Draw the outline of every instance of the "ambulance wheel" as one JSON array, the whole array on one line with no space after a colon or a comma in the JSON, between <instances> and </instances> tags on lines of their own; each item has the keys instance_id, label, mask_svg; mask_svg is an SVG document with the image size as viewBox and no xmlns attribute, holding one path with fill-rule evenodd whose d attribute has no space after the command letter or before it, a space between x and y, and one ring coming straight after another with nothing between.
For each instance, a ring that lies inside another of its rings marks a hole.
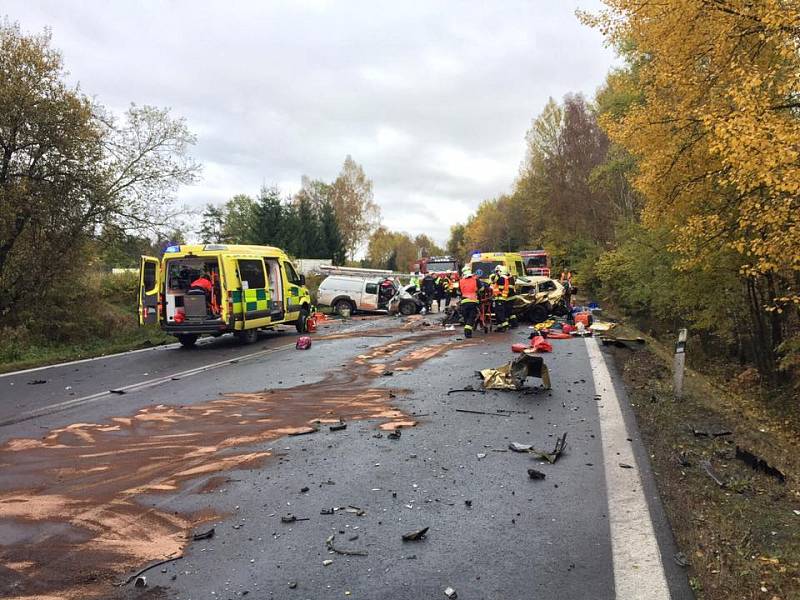
<instances>
[{"instance_id":1,"label":"ambulance wheel","mask_svg":"<svg viewBox=\"0 0 800 600\"><path fill-rule=\"evenodd\" d=\"M306 323L309 316L309 312L306 307L301 308L299 316L296 322L296 328L298 333L303 333L307 331L307 327Z\"/></svg>"},{"instance_id":2,"label":"ambulance wheel","mask_svg":"<svg viewBox=\"0 0 800 600\"><path fill-rule=\"evenodd\" d=\"M180 334L176 336L180 344L185 348L190 348L194 346L199 336L196 334Z\"/></svg>"},{"instance_id":3,"label":"ambulance wheel","mask_svg":"<svg viewBox=\"0 0 800 600\"><path fill-rule=\"evenodd\" d=\"M242 331L236 333L237 338L241 343L246 344L252 344L256 342L258 338L258 333L256 329L250 329Z\"/></svg>"}]
</instances>

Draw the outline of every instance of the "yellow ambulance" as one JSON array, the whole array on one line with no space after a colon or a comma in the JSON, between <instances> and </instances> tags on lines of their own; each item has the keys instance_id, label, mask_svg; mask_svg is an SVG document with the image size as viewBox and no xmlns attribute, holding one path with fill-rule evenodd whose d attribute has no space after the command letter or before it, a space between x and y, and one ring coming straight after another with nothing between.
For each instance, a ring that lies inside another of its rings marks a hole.
<instances>
[{"instance_id":1,"label":"yellow ambulance","mask_svg":"<svg viewBox=\"0 0 800 600\"><path fill-rule=\"evenodd\" d=\"M140 325L159 324L163 330L177 337L183 346L191 347L201 335L219 336L231 332L246 343L256 342L258 330L282 324L294 324L299 332L305 331L312 301L303 276L298 274L285 251L275 247L247 245L207 244L203 245L177 245L167 247L162 258L142 256L141 261L138 305ZM192 284L201 279L208 281L201 286Z\"/></svg>"}]
</instances>

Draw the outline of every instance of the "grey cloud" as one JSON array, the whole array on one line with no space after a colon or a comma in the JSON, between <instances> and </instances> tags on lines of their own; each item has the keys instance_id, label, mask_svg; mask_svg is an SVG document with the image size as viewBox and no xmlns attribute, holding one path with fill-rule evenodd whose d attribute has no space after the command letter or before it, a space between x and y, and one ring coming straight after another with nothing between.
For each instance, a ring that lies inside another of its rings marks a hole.
<instances>
[{"instance_id":1,"label":"grey cloud","mask_svg":"<svg viewBox=\"0 0 800 600\"><path fill-rule=\"evenodd\" d=\"M597 32L582 26L573 15L575 7L598 9L598 1L410 2L403 3L302 1L270 2L156 2L117 3L7 0L3 9L28 32L52 26L54 45L62 49L71 78L109 107L122 111L130 101L173 107L199 136L193 155L206 165L203 183L180 191L180 200L196 207L239 192L256 193L262 182L297 182L301 175L333 180L346 154L352 154L374 181L375 194L388 225L414 233L426 232L443 242L453 222L464 219L481 200L507 192L524 155L524 133L549 96L559 98L571 90L592 94L615 60Z\"/></svg>"}]
</instances>

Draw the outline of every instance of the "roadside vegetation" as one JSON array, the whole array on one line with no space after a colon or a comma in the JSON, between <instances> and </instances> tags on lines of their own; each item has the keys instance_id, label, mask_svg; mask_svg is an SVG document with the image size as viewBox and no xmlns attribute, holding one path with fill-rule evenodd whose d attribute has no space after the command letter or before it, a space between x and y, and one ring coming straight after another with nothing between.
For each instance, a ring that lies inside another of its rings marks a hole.
<instances>
[{"instance_id":1,"label":"roadside vegetation","mask_svg":"<svg viewBox=\"0 0 800 600\"><path fill-rule=\"evenodd\" d=\"M70 86L60 53L51 46L51 33L28 34L6 18L0 22L0 236L0 370L8 370L138 348L174 340L155 329L139 328L136 308L140 255L160 256L167 246L187 242L261 244L281 247L294 257L332 259L335 265L350 261L380 223L380 211L373 198L372 183L359 164L347 155L337 179L329 183L303 176L301 191L287 196L274 186L264 186L255 197L243 193L208 206L201 216L177 204L175 196L179 186L200 182L201 168L189 155L195 139L186 122L166 109L132 104L124 114L114 114L77 86ZM198 232L190 232L191 222L201 222Z\"/></svg>"},{"instance_id":2,"label":"roadside vegetation","mask_svg":"<svg viewBox=\"0 0 800 600\"><path fill-rule=\"evenodd\" d=\"M800 391L800 110L797 94L800 86L800 9L776 0L762 2L685 0L665 4L631 0L606 0L607 9L599 15L580 15L587 24L600 29L625 63L611 72L591 101L576 93L549 103L534 120L526 136L528 152L510 193L484 201L466 222L453 226L446 250L464 258L474 250L511 250L543 246L554 256L556 271L571 268L582 291L625 310L643 328L670 341L681 326L689 328L692 364L715 369L725 380L741 376L769 398L797 396Z\"/></svg>"}]
</instances>

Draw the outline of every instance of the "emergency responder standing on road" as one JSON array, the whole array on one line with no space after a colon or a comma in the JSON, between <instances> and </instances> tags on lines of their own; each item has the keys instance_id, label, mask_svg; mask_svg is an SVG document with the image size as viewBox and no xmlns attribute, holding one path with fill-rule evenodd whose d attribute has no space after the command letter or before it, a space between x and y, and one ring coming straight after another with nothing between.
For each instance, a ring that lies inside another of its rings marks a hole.
<instances>
[{"instance_id":1,"label":"emergency responder standing on road","mask_svg":"<svg viewBox=\"0 0 800 600\"><path fill-rule=\"evenodd\" d=\"M462 277L459 283L460 292L462 297L460 302L461 312L464 322L464 334L466 338L471 338L478 313L479 306L478 293L479 288L488 287L484 282L480 281L478 277L473 274L469 266L465 266L462 270Z\"/></svg>"},{"instance_id":2,"label":"emergency responder standing on road","mask_svg":"<svg viewBox=\"0 0 800 600\"><path fill-rule=\"evenodd\" d=\"M420 285L419 272L415 272L411 277L409 283L410 286L414 286L416 292L420 291Z\"/></svg>"},{"instance_id":3,"label":"emergency responder standing on road","mask_svg":"<svg viewBox=\"0 0 800 600\"><path fill-rule=\"evenodd\" d=\"M433 299L435 294L435 280L431 273L426 273L422 281L422 291L424 295L424 301L427 312L431 312Z\"/></svg>"},{"instance_id":4,"label":"emergency responder standing on road","mask_svg":"<svg viewBox=\"0 0 800 600\"><path fill-rule=\"evenodd\" d=\"M435 277L435 295L434 297L436 301L437 305L437 312L442 312L442 302L445 297L445 287L446 279L444 273L438 273Z\"/></svg>"},{"instance_id":5,"label":"emergency responder standing on road","mask_svg":"<svg viewBox=\"0 0 800 600\"><path fill-rule=\"evenodd\" d=\"M512 279L506 267L499 264L490 278L494 299L494 310L497 327L499 331L507 331L511 325L510 321L512 314L513 292Z\"/></svg>"}]
</instances>

